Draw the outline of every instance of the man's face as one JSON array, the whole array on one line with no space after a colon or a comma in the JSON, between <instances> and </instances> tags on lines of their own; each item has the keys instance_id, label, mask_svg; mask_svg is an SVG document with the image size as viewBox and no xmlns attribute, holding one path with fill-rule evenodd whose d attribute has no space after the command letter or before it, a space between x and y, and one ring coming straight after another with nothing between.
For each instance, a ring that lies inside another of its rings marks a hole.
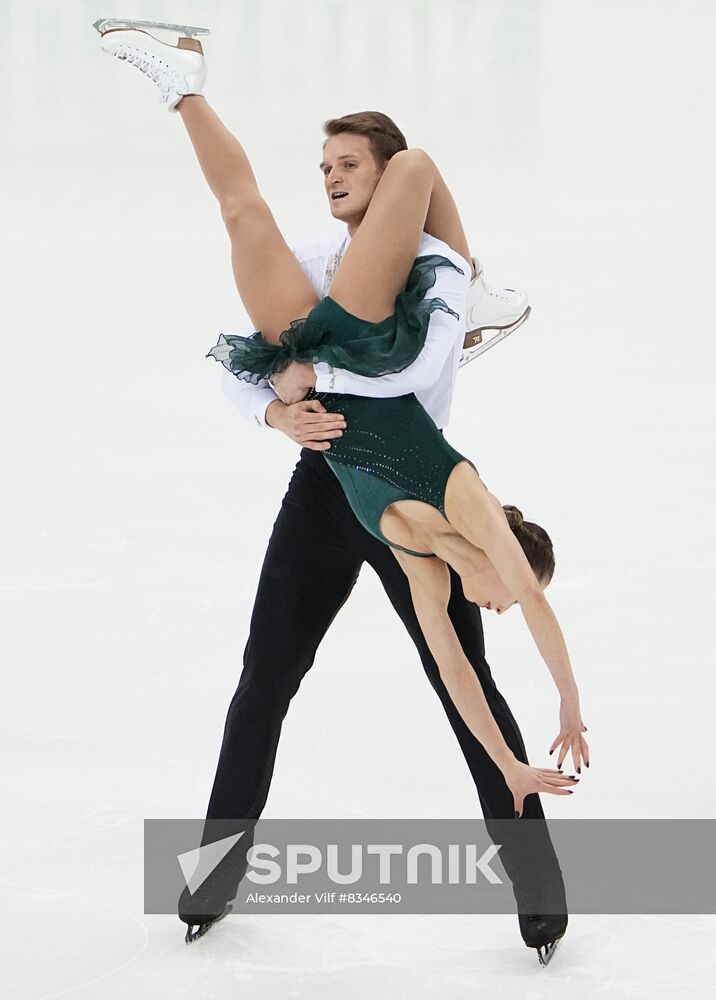
<instances>
[{"instance_id":1,"label":"man's face","mask_svg":"<svg viewBox=\"0 0 716 1000\"><path fill-rule=\"evenodd\" d=\"M324 183L333 217L347 224L351 231L358 226L367 209L383 170L374 159L367 136L343 133L328 138L324 146L320 168L324 176ZM342 193L342 198L333 196Z\"/></svg>"}]
</instances>

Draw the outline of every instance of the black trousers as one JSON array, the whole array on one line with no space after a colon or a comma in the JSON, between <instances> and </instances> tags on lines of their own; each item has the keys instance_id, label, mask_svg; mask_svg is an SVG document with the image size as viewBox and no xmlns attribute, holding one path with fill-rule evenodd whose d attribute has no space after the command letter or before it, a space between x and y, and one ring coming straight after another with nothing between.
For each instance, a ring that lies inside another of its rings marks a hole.
<instances>
[{"instance_id":1,"label":"black trousers","mask_svg":"<svg viewBox=\"0 0 716 1000\"><path fill-rule=\"evenodd\" d=\"M283 719L304 675L312 665L321 640L351 592L364 561L372 566L416 647L426 673L443 706L472 774L488 830L492 819L512 819L514 828L523 825L514 819L514 801L500 770L466 725L449 696L417 622L406 578L389 548L366 531L356 519L337 480L320 453L303 449L277 517L261 572L239 684L230 704L207 819L259 818L268 795ZM465 599L459 577L453 573L449 614L465 653L473 667L504 739L519 760L528 762L520 730L502 694L498 691L485 658L483 631L479 608ZM529 865L516 844L507 844L503 826L499 830L500 857L516 891L558 878L561 886L561 873L546 825L529 823L532 845ZM524 799L523 817L545 821L538 794L532 793ZM539 838L539 866L535 869L534 836Z\"/></svg>"}]
</instances>

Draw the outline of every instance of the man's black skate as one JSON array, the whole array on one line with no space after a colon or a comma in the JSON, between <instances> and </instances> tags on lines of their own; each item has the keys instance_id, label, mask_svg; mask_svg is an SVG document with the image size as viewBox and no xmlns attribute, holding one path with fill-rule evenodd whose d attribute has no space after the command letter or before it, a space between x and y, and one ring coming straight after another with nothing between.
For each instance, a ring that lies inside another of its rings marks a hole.
<instances>
[{"instance_id":1,"label":"man's black skate","mask_svg":"<svg viewBox=\"0 0 716 1000\"><path fill-rule=\"evenodd\" d=\"M545 967L549 964L559 942L566 931L568 919L566 914L543 915L527 914L519 914L518 918L523 939L527 947L531 947L537 950L540 966Z\"/></svg>"},{"instance_id":2,"label":"man's black skate","mask_svg":"<svg viewBox=\"0 0 716 1000\"><path fill-rule=\"evenodd\" d=\"M218 916L208 919L195 916L191 916L191 920L180 915L181 919L188 924L185 939L185 943L189 944L201 937L215 924L232 912L233 907L231 903L227 903L222 911Z\"/></svg>"},{"instance_id":3,"label":"man's black skate","mask_svg":"<svg viewBox=\"0 0 716 1000\"><path fill-rule=\"evenodd\" d=\"M546 967L552 959L558 942L565 934L568 922L567 905L563 881L561 877L525 888L521 887L515 894L518 902L518 917L521 934L526 946L537 950L540 967Z\"/></svg>"},{"instance_id":4,"label":"man's black skate","mask_svg":"<svg viewBox=\"0 0 716 1000\"><path fill-rule=\"evenodd\" d=\"M184 940L189 944L201 937L215 924L231 913L240 882L246 872L248 864L246 854L252 843L253 834L249 832L221 861L192 893L187 884L181 894L178 903L178 915L181 921L189 925Z\"/></svg>"},{"instance_id":5,"label":"man's black skate","mask_svg":"<svg viewBox=\"0 0 716 1000\"><path fill-rule=\"evenodd\" d=\"M188 945L204 935L212 926L231 912L233 896L227 899L225 886L210 877L192 894L186 886L179 899L178 906L178 913L180 920L188 925L185 940Z\"/></svg>"}]
</instances>

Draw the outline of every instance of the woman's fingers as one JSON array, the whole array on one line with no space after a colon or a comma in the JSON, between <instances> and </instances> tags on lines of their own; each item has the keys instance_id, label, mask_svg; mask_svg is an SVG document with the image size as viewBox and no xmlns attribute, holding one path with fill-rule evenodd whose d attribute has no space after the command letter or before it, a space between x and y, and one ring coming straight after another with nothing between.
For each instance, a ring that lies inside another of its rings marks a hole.
<instances>
[{"instance_id":1,"label":"woman's fingers","mask_svg":"<svg viewBox=\"0 0 716 1000\"><path fill-rule=\"evenodd\" d=\"M554 742L549 751L550 755L560 745L560 749L557 755L556 767L561 769L563 765L564 761L571 750L575 769L579 770L583 760L588 767L589 753L589 749L585 739L581 734L577 734L570 739L569 737L564 737L560 734Z\"/></svg>"},{"instance_id":2,"label":"woman's fingers","mask_svg":"<svg viewBox=\"0 0 716 1000\"><path fill-rule=\"evenodd\" d=\"M572 744L572 754L576 770L579 771L583 762L588 768L589 764L589 748L585 738L580 734L574 737Z\"/></svg>"},{"instance_id":3,"label":"woman's fingers","mask_svg":"<svg viewBox=\"0 0 716 1000\"><path fill-rule=\"evenodd\" d=\"M572 794L574 788L565 788L566 785L574 785L578 783L579 779L573 776L560 775L558 772L551 772L545 769L540 769L540 785L538 791L552 794L563 795Z\"/></svg>"},{"instance_id":4,"label":"woman's fingers","mask_svg":"<svg viewBox=\"0 0 716 1000\"><path fill-rule=\"evenodd\" d=\"M565 774L558 769L536 767L520 762L515 768L507 773L506 777L508 785L512 793L515 806L515 812L521 816L525 796L533 792L542 792L558 795L572 795L580 779L576 774Z\"/></svg>"},{"instance_id":5,"label":"woman's fingers","mask_svg":"<svg viewBox=\"0 0 716 1000\"><path fill-rule=\"evenodd\" d=\"M550 775L542 775L539 780L545 783L561 787L568 785L570 786L578 783L580 779L575 776L561 775L556 776Z\"/></svg>"},{"instance_id":6,"label":"woman's fingers","mask_svg":"<svg viewBox=\"0 0 716 1000\"><path fill-rule=\"evenodd\" d=\"M567 758L566 757L571 750L574 770L578 771L580 767L580 758L578 742L575 743L577 737L567 742L563 760Z\"/></svg>"},{"instance_id":7,"label":"woman's fingers","mask_svg":"<svg viewBox=\"0 0 716 1000\"><path fill-rule=\"evenodd\" d=\"M585 740L583 736L580 736L580 740L582 749L582 755L586 767L589 767L589 750L588 745Z\"/></svg>"},{"instance_id":8,"label":"woman's fingers","mask_svg":"<svg viewBox=\"0 0 716 1000\"><path fill-rule=\"evenodd\" d=\"M530 768L532 773L526 782L522 782L512 788L515 812L521 815L523 810L524 796L533 792L560 795L568 795L573 793L574 787L564 787L578 784L579 780L576 776L568 776L554 770L539 768Z\"/></svg>"}]
</instances>

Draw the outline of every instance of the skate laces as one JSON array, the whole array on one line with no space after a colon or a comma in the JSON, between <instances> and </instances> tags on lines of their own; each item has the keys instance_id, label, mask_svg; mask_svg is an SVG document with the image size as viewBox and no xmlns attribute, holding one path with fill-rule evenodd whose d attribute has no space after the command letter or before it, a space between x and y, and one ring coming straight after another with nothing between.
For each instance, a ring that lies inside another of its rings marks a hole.
<instances>
[{"instance_id":1,"label":"skate laces","mask_svg":"<svg viewBox=\"0 0 716 1000\"><path fill-rule=\"evenodd\" d=\"M485 294L490 297L497 298L507 301L511 300L512 295L504 293L511 293L514 291L510 289L497 289L487 283L481 275L480 275Z\"/></svg>"},{"instance_id":2,"label":"skate laces","mask_svg":"<svg viewBox=\"0 0 716 1000\"><path fill-rule=\"evenodd\" d=\"M166 101L172 92L178 93L183 81L181 75L174 70L155 55L133 44L121 43L113 54L118 58L128 61L159 86L162 100Z\"/></svg>"}]
</instances>

